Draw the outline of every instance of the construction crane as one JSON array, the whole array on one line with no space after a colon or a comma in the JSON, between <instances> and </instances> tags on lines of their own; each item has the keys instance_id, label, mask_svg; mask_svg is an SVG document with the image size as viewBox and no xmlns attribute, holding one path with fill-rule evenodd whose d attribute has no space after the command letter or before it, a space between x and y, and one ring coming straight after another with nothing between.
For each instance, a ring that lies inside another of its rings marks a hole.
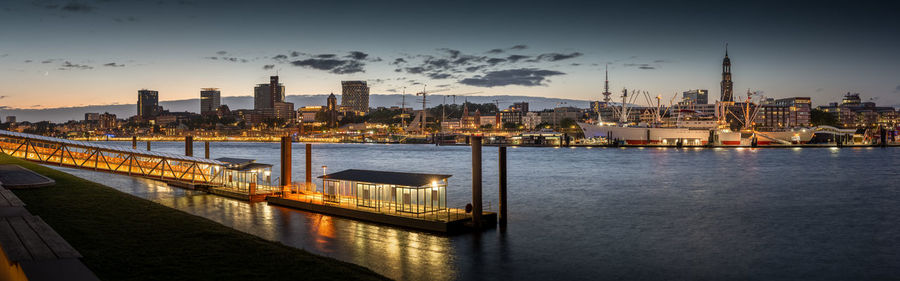
<instances>
[{"instance_id":1,"label":"construction crane","mask_svg":"<svg viewBox=\"0 0 900 281\"><path fill-rule=\"evenodd\" d=\"M453 97L453 104L456 104L456 97L459 96L466 96L478 94L482 93L484 93L480 91L478 92L474 92L461 94L457 94L445 95L448 96Z\"/></svg>"},{"instance_id":2,"label":"construction crane","mask_svg":"<svg viewBox=\"0 0 900 281\"><path fill-rule=\"evenodd\" d=\"M423 134L425 133L427 109L426 107L427 101L427 95L433 93L441 92L451 90L446 88L445 89L441 89L429 91L426 90L427 85L423 85L423 91L416 93L417 96L421 95L422 97L422 110L420 122L421 128L421 133Z\"/></svg>"}]
</instances>

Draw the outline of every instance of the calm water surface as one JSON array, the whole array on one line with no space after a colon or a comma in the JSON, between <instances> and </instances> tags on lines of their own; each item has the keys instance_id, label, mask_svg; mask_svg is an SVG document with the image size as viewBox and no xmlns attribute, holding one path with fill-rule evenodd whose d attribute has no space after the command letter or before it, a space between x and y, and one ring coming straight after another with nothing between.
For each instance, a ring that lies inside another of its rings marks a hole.
<instances>
[{"instance_id":1,"label":"calm water surface","mask_svg":"<svg viewBox=\"0 0 900 281\"><path fill-rule=\"evenodd\" d=\"M152 201L210 219L248 233L315 253L359 264L391 278L405 280L502 279L585 280L625 279L656 280L752 279L757 280L833 280L894 279L900 274L900 148L812 149L727 149L509 148L509 228L505 231L494 229L478 234L443 236L260 204L252 204L167 186L151 180L70 169L63 170ZM313 177L320 176L324 164L330 173L351 168L453 174L448 192L450 206L461 207L471 200L470 148L425 145L314 144L313 149ZM278 164L278 143L212 143L212 157L255 158L261 163ZM486 147L484 151L485 200L496 210L497 194L496 148ZM294 180L304 179L303 145L294 144ZM182 143L153 143L154 151L183 153ZM203 153L202 143L195 144L195 152Z\"/></svg>"}]
</instances>

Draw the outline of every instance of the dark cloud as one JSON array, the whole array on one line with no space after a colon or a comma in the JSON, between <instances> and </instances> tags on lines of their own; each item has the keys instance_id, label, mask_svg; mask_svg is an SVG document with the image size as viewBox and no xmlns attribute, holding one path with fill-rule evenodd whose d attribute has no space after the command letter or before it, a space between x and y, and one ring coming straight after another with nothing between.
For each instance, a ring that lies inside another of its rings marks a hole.
<instances>
[{"instance_id":1,"label":"dark cloud","mask_svg":"<svg viewBox=\"0 0 900 281\"><path fill-rule=\"evenodd\" d=\"M551 61L552 62L578 57L582 55L582 53L578 52L574 52L569 54L553 53L547 53L539 55L536 59L537 60Z\"/></svg>"},{"instance_id":2,"label":"dark cloud","mask_svg":"<svg viewBox=\"0 0 900 281\"><path fill-rule=\"evenodd\" d=\"M900 93L900 85L899 85L895 88L894 93Z\"/></svg>"},{"instance_id":3,"label":"dark cloud","mask_svg":"<svg viewBox=\"0 0 900 281\"><path fill-rule=\"evenodd\" d=\"M511 55L506 58L509 61L514 63L519 61L520 60L530 58L529 56L519 55Z\"/></svg>"},{"instance_id":4,"label":"dark cloud","mask_svg":"<svg viewBox=\"0 0 900 281\"><path fill-rule=\"evenodd\" d=\"M369 55L363 52L357 51L352 51L345 57L351 58L357 60L364 60L369 57Z\"/></svg>"},{"instance_id":5,"label":"dark cloud","mask_svg":"<svg viewBox=\"0 0 900 281\"><path fill-rule=\"evenodd\" d=\"M56 60L53 59L48 59L43 61L40 63L45 64L51 63Z\"/></svg>"},{"instance_id":6,"label":"dark cloud","mask_svg":"<svg viewBox=\"0 0 900 281\"><path fill-rule=\"evenodd\" d=\"M289 58L286 55L280 54L275 56L274 55L273 59L278 60L283 60Z\"/></svg>"},{"instance_id":7,"label":"dark cloud","mask_svg":"<svg viewBox=\"0 0 900 281\"><path fill-rule=\"evenodd\" d=\"M561 72L549 70L544 70L532 68L522 68L518 69L513 69L487 72L484 76L477 75L473 77L460 80L459 83L470 86L485 87L493 87L513 85L524 86L542 86L547 77L566 74Z\"/></svg>"},{"instance_id":8,"label":"dark cloud","mask_svg":"<svg viewBox=\"0 0 900 281\"><path fill-rule=\"evenodd\" d=\"M474 72L483 68L485 67L483 66L470 66L472 67L467 67L466 66L465 71L470 72Z\"/></svg>"},{"instance_id":9,"label":"dark cloud","mask_svg":"<svg viewBox=\"0 0 900 281\"><path fill-rule=\"evenodd\" d=\"M639 69L646 70L652 70L657 68L656 66L646 63L626 63L622 65L625 67L635 67Z\"/></svg>"},{"instance_id":10,"label":"dark cloud","mask_svg":"<svg viewBox=\"0 0 900 281\"><path fill-rule=\"evenodd\" d=\"M500 54L504 52L504 50L502 49L494 49L487 51L487 53L492 54Z\"/></svg>"},{"instance_id":11,"label":"dark cloud","mask_svg":"<svg viewBox=\"0 0 900 281\"><path fill-rule=\"evenodd\" d=\"M275 65L274 64L270 64L268 65L264 65L263 68L264 70L268 70L273 69Z\"/></svg>"},{"instance_id":12,"label":"dark cloud","mask_svg":"<svg viewBox=\"0 0 900 281\"><path fill-rule=\"evenodd\" d=\"M447 48L441 48L443 49L438 49L448 53L451 59L453 59L458 58L461 53L461 51Z\"/></svg>"},{"instance_id":13,"label":"dark cloud","mask_svg":"<svg viewBox=\"0 0 900 281\"><path fill-rule=\"evenodd\" d=\"M668 61L660 59L658 59L656 60L652 61L655 63L664 63L668 62Z\"/></svg>"},{"instance_id":14,"label":"dark cloud","mask_svg":"<svg viewBox=\"0 0 900 281\"><path fill-rule=\"evenodd\" d=\"M290 53L291 57L297 57L301 55L303 53L301 53L297 51L293 51Z\"/></svg>"},{"instance_id":15,"label":"dark cloud","mask_svg":"<svg viewBox=\"0 0 900 281\"><path fill-rule=\"evenodd\" d=\"M75 69L86 70L93 69L93 67L87 65L77 64L73 64L68 61L65 61L58 70L66 70Z\"/></svg>"},{"instance_id":16,"label":"dark cloud","mask_svg":"<svg viewBox=\"0 0 900 281\"><path fill-rule=\"evenodd\" d=\"M103 66L110 67L123 67L126 65L122 64L119 64L114 62L110 62L110 63L103 64Z\"/></svg>"},{"instance_id":17,"label":"dark cloud","mask_svg":"<svg viewBox=\"0 0 900 281\"><path fill-rule=\"evenodd\" d=\"M516 45L511 47L508 49L515 50L523 50L529 48L525 45Z\"/></svg>"},{"instance_id":18,"label":"dark cloud","mask_svg":"<svg viewBox=\"0 0 900 281\"><path fill-rule=\"evenodd\" d=\"M500 58L491 58L487 60L487 62L488 64L495 65L499 63L505 62L507 60Z\"/></svg>"},{"instance_id":19,"label":"dark cloud","mask_svg":"<svg viewBox=\"0 0 900 281\"><path fill-rule=\"evenodd\" d=\"M321 59L322 55L318 55L319 59L314 58L292 61L291 64L295 66L300 66L319 70L323 70L338 74L347 74L365 72L364 69L365 64L361 62L353 60L345 60L330 58Z\"/></svg>"},{"instance_id":20,"label":"dark cloud","mask_svg":"<svg viewBox=\"0 0 900 281\"><path fill-rule=\"evenodd\" d=\"M89 12L95 9L96 8L87 4L76 2L70 2L60 8L60 10L64 11L73 12Z\"/></svg>"},{"instance_id":21,"label":"dark cloud","mask_svg":"<svg viewBox=\"0 0 900 281\"><path fill-rule=\"evenodd\" d=\"M401 58L396 58L392 63L392 64L397 65L403 63L407 63L407 61L405 59Z\"/></svg>"},{"instance_id":22,"label":"dark cloud","mask_svg":"<svg viewBox=\"0 0 900 281\"><path fill-rule=\"evenodd\" d=\"M217 57L215 56L211 56L209 57L204 57L204 59L214 60L218 60L231 62L235 62L246 63L250 61L248 59L233 57L221 56ZM220 51L216 54L223 52L225 51Z\"/></svg>"},{"instance_id":23,"label":"dark cloud","mask_svg":"<svg viewBox=\"0 0 900 281\"><path fill-rule=\"evenodd\" d=\"M428 76L429 78L434 79L446 79L451 77L451 75L447 73L429 73Z\"/></svg>"},{"instance_id":24,"label":"dark cloud","mask_svg":"<svg viewBox=\"0 0 900 281\"><path fill-rule=\"evenodd\" d=\"M423 67L409 67L405 70L409 73L416 74L420 74L426 71L425 70Z\"/></svg>"},{"instance_id":25,"label":"dark cloud","mask_svg":"<svg viewBox=\"0 0 900 281\"><path fill-rule=\"evenodd\" d=\"M221 55L225 55L228 53L225 51L217 51L216 54Z\"/></svg>"},{"instance_id":26,"label":"dark cloud","mask_svg":"<svg viewBox=\"0 0 900 281\"><path fill-rule=\"evenodd\" d=\"M334 58L338 55L332 54L321 54L316 56L317 58L326 59Z\"/></svg>"},{"instance_id":27,"label":"dark cloud","mask_svg":"<svg viewBox=\"0 0 900 281\"><path fill-rule=\"evenodd\" d=\"M27 63L31 63L33 61L29 59L30 60L26 60L23 62Z\"/></svg>"},{"instance_id":28,"label":"dark cloud","mask_svg":"<svg viewBox=\"0 0 900 281\"><path fill-rule=\"evenodd\" d=\"M9 96L2 95L1 97L0 95L0 99L3 99L8 97Z\"/></svg>"}]
</instances>

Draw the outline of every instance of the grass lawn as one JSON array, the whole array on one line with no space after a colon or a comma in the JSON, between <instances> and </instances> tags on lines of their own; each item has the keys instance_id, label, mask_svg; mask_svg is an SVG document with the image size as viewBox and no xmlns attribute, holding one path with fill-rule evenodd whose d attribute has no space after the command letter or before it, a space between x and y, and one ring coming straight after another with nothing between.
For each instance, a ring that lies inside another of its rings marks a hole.
<instances>
[{"instance_id":1,"label":"grass lawn","mask_svg":"<svg viewBox=\"0 0 900 281\"><path fill-rule=\"evenodd\" d=\"M229 228L212 221L133 196L99 184L0 153L0 163L18 164L55 180L56 186L13 191L27 204L26 208L33 214L40 216L83 255L83 262L103 280L381 280L385 278L363 267L319 256Z\"/></svg>"}]
</instances>

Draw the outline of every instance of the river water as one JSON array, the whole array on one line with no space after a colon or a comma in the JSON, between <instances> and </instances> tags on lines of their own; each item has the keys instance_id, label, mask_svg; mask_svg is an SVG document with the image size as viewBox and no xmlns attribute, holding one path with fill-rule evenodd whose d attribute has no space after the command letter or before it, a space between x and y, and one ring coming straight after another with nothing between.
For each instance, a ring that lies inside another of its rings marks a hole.
<instances>
[{"instance_id":1,"label":"river water","mask_svg":"<svg viewBox=\"0 0 900 281\"><path fill-rule=\"evenodd\" d=\"M507 230L491 229L482 233L445 236L225 198L171 187L153 180L64 168L60 169L131 194L222 223L239 230L311 252L362 265L391 278L403 280L596 280L617 279L640 280L793 280L802 279L831 280L892 279L900 276L900 148L684 149L664 148L509 148L509 226ZM320 176L324 164L330 173L349 168L451 174L448 194L450 207L461 207L471 200L471 151L469 147L420 145L313 144L313 177ZM211 143L212 157L254 158L263 163L276 164L272 173L278 173L279 144L275 143ZM484 200L497 210L497 148L484 147ZM304 151L302 145L294 144L294 180L304 179ZM153 151L183 153L183 143L153 143ZM202 155L202 143L195 144L195 151Z\"/></svg>"}]
</instances>

